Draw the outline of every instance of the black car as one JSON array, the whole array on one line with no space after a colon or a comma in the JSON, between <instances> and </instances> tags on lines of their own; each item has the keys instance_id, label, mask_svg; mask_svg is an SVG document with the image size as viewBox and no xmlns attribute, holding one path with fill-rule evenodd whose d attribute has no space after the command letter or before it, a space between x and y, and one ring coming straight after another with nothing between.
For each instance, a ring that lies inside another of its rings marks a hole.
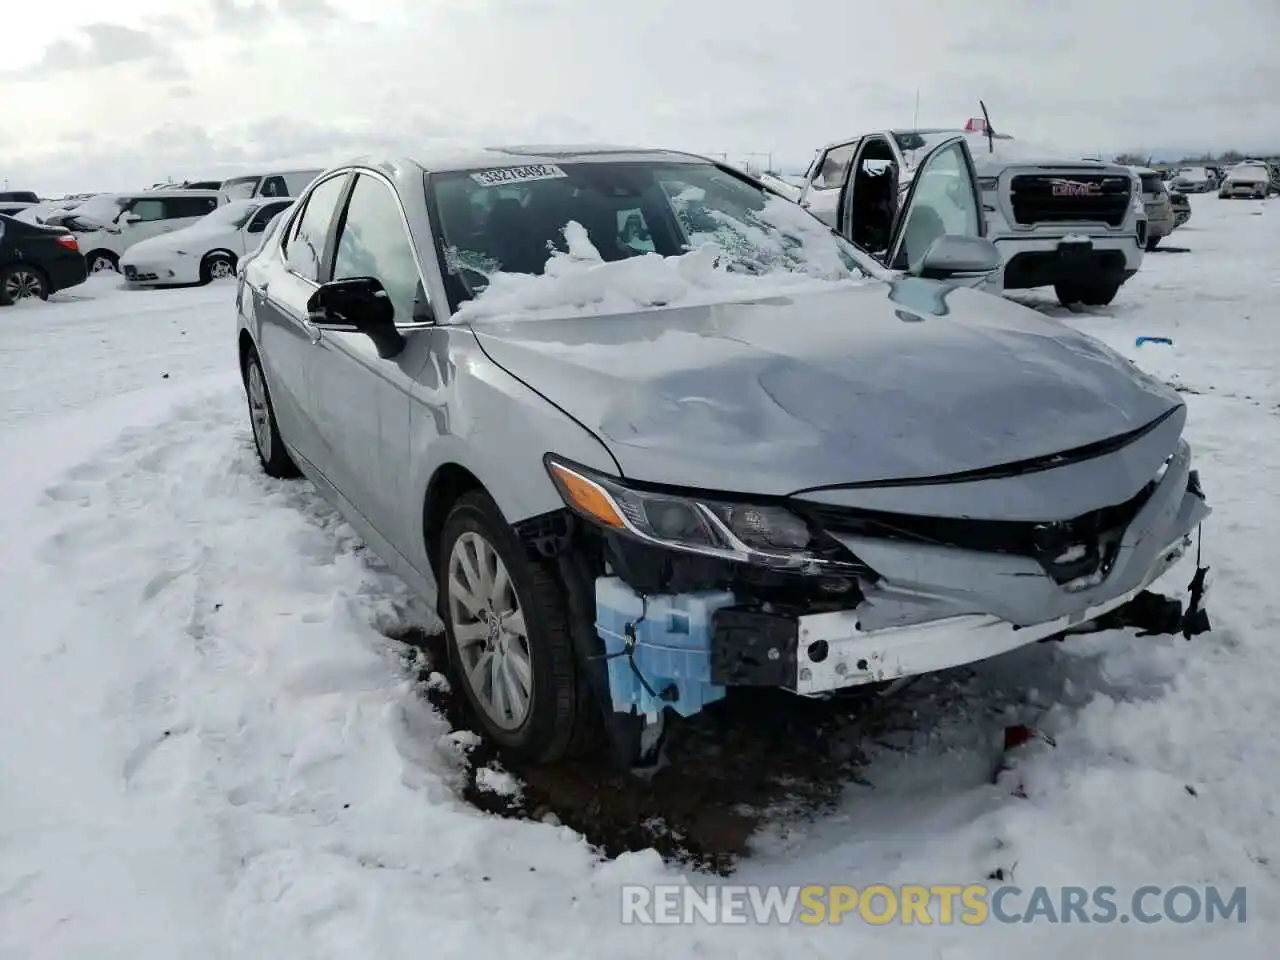
<instances>
[{"instance_id":1,"label":"black car","mask_svg":"<svg viewBox=\"0 0 1280 960\"><path fill-rule=\"evenodd\" d=\"M87 278L87 265L75 237L64 229L32 224L0 214L0 306L8 306L19 300L34 297L46 300L51 293L82 283Z\"/></svg>"},{"instance_id":2,"label":"black car","mask_svg":"<svg viewBox=\"0 0 1280 960\"><path fill-rule=\"evenodd\" d=\"M7 203L25 203L34 204L40 202L40 199L36 193L31 191L0 191L0 202Z\"/></svg>"}]
</instances>

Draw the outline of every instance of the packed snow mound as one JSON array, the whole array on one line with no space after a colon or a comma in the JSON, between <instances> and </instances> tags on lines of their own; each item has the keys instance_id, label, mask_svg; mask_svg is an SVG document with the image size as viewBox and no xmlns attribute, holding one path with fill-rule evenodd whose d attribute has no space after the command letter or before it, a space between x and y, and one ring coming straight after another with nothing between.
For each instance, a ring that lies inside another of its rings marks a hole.
<instances>
[{"instance_id":1,"label":"packed snow mound","mask_svg":"<svg viewBox=\"0 0 1280 960\"><path fill-rule=\"evenodd\" d=\"M672 257L648 252L624 260L605 261L582 224L571 220L563 230L567 250L553 250L542 275L495 272L488 275L488 286L454 315L460 323L487 318L536 317L611 314L666 307L692 306L830 290L841 285L859 285L868 281L868 274L846 246L820 222L787 200L772 197L759 214L759 222L743 222L713 210L701 231L691 231L692 250Z\"/></svg>"}]
</instances>

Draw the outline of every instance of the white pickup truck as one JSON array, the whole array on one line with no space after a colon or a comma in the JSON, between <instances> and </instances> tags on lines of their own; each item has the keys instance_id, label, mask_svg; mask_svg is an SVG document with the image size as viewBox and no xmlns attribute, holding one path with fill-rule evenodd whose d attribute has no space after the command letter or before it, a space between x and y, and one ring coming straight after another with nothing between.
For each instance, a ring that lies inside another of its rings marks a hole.
<instances>
[{"instance_id":1,"label":"white pickup truck","mask_svg":"<svg viewBox=\"0 0 1280 960\"><path fill-rule=\"evenodd\" d=\"M1062 304L1106 305L1112 301L1121 286L1140 269L1146 242L1147 221L1141 192L1131 171L1122 166L1094 161L1064 159L1003 134L986 134L981 119L961 129L924 129L875 132L831 143L817 151L797 198L810 212L874 254L892 234L903 196L914 181L922 160L941 142L964 135L982 196L986 237L997 245L1003 260L1003 289L1012 290L1052 286ZM951 178L933 176L932 190L960 189L960 170Z\"/></svg>"}]
</instances>

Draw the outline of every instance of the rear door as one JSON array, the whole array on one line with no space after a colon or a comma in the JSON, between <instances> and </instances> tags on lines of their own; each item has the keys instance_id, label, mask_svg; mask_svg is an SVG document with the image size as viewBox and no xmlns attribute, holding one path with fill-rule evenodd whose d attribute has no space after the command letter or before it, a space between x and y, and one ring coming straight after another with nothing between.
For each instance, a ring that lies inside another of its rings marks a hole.
<instances>
[{"instance_id":1,"label":"rear door","mask_svg":"<svg viewBox=\"0 0 1280 960\"><path fill-rule=\"evenodd\" d=\"M322 446L317 432L316 411L310 406L309 389L310 368L321 333L308 321L307 301L319 285L323 263L332 240L331 233L350 178L345 170L321 181L300 203L300 210L279 230L279 242L265 255L253 259L246 268L245 280L258 323L259 346L271 396L282 435L288 444L314 467L320 469Z\"/></svg>"},{"instance_id":2,"label":"rear door","mask_svg":"<svg viewBox=\"0 0 1280 960\"><path fill-rule=\"evenodd\" d=\"M893 269L905 270L919 261L938 236L952 235L982 238L987 235L980 188L973 159L963 135L958 135L944 141L927 154L921 162L897 216L885 264Z\"/></svg>"},{"instance_id":3,"label":"rear door","mask_svg":"<svg viewBox=\"0 0 1280 960\"><path fill-rule=\"evenodd\" d=\"M836 225L840 190L853 157L862 139L855 139L827 147L816 157L809 170L798 203L833 229Z\"/></svg>"}]
</instances>

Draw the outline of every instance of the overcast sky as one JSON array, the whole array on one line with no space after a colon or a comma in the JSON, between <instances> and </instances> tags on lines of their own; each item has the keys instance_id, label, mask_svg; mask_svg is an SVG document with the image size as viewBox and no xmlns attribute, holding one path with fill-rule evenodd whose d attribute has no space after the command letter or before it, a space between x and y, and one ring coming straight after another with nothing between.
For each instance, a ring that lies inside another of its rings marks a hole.
<instances>
[{"instance_id":1,"label":"overcast sky","mask_svg":"<svg viewBox=\"0 0 1280 960\"><path fill-rule=\"evenodd\" d=\"M995 128L1027 139L1069 145L1087 155L1133 149L1280 151L1280 0L908 0L767 0L182 0L48 0L7 4L0 95L7 119L0 127L0 180L46 193L136 188L167 177L203 178L288 159L340 159L354 152L422 149L438 143L627 142L725 154L773 153L776 164L803 165L816 145L866 130L911 126L919 89L921 126L958 126L986 100Z\"/></svg>"}]
</instances>

